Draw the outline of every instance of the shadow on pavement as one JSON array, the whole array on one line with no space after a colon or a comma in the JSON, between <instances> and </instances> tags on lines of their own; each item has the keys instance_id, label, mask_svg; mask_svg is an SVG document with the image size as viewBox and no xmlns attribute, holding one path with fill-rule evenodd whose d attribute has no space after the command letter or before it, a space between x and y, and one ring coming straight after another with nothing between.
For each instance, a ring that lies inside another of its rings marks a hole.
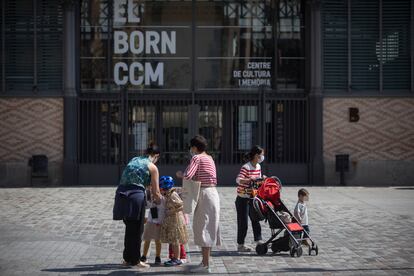
<instances>
[{"instance_id":1,"label":"shadow on pavement","mask_svg":"<svg viewBox=\"0 0 414 276\"><path fill-rule=\"evenodd\" d=\"M257 255L255 251L249 252L239 252L234 250L232 251L221 251L215 250L217 251L211 251L211 256L214 257L232 256L249 257L255 258L256 257L261 257L259 258L266 257L276 257L274 256L281 257L287 257L291 258L289 254L290 253L284 252L286 253L280 252L282 253L273 253L269 250L268 254L262 255ZM188 251L187 253L191 255L199 255L202 253L199 251Z\"/></svg>"},{"instance_id":2,"label":"shadow on pavement","mask_svg":"<svg viewBox=\"0 0 414 276\"><path fill-rule=\"evenodd\" d=\"M79 265L72 268L55 268L42 270L42 272L70 273L83 272L92 272L85 275L106 275L113 276L117 275L121 276L138 275L153 275L170 274L174 275L183 274L188 274L193 265L185 265L183 270L177 271L167 267L165 271L149 271L146 269L135 269L117 264L97 264L93 265ZM355 274L374 272L393 272L409 272L410 274L414 272L414 267L403 267L399 268L390 268L378 269L374 268L358 269L342 269L308 268L281 268L270 271L256 271L216 273L211 274L226 274L230 275L247 274L257 273L273 275L276 273L290 273L294 274L299 273L342 273L340 272L349 273L357 273ZM106 270L114 270L106 274L101 272Z\"/></svg>"},{"instance_id":3,"label":"shadow on pavement","mask_svg":"<svg viewBox=\"0 0 414 276\"><path fill-rule=\"evenodd\" d=\"M189 273L190 269L197 265L186 265L180 266L181 270L171 270L176 268L161 266L152 266L148 269L144 268L136 268L129 266L125 266L118 264L95 264L91 265L78 265L74 267L62 268L50 268L40 270L43 272L67 273L88 273L84 275L122 275L120 276L130 275L150 275L173 274L185 274ZM151 268L158 269L156 271L150 271ZM159 268L165 268L165 270L158 270ZM111 271L107 273L107 274L103 271Z\"/></svg>"},{"instance_id":4,"label":"shadow on pavement","mask_svg":"<svg viewBox=\"0 0 414 276\"><path fill-rule=\"evenodd\" d=\"M41 271L48 272L64 273L67 272L82 272L95 271L116 270L126 270L130 269L130 267L121 265L122 264L96 264L92 265L78 265L74 267L70 268L54 268L44 269Z\"/></svg>"}]
</instances>

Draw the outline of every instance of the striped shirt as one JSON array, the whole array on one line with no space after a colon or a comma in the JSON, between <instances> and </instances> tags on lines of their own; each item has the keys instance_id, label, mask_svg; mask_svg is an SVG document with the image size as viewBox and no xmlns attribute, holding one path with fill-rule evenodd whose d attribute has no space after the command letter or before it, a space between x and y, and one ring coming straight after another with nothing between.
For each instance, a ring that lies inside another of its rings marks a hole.
<instances>
[{"instance_id":1,"label":"striped shirt","mask_svg":"<svg viewBox=\"0 0 414 276\"><path fill-rule=\"evenodd\" d=\"M247 179L251 178L255 179L260 178L262 177L261 168L260 164L258 162L255 167L250 163L252 162L247 162L249 163L244 164L241 169L236 179L237 185L238 183L237 190L238 195L243 196L241 197L246 197L249 195L246 195L245 190L246 188L250 188L250 184L246 183L241 183L240 179Z\"/></svg>"},{"instance_id":2,"label":"striped shirt","mask_svg":"<svg viewBox=\"0 0 414 276\"><path fill-rule=\"evenodd\" d=\"M200 181L202 187L215 186L217 185L217 181L216 168L214 161L210 156L203 154L199 154L193 156L188 167L187 168L184 174L184 179L191 180Z\"/></svg>"}]
</instances>

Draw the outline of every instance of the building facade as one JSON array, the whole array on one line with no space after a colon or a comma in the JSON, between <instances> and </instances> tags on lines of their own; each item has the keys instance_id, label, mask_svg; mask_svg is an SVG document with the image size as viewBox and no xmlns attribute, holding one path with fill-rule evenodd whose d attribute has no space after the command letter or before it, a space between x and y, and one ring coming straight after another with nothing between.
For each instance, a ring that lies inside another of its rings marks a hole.
<instances>
[{"instance_id":1,"label":"building facade","mask_svg":"<svg viewBox=\"0 0 414 276\"><path fill-rule=\"evenodd\" d=\"M164 1L107 0L50 1L4 0L1 7L1 15L0 174L0 186L29 185L31 176L28 160L32 155L43 154L49 158L49 182L53 184L76 185L116 185L123 168L130 158L143 153L149 142L156 142L163 152L160 162L160 173L174 175L175 171L184 168L189 159L188 141L195 134L203 134L209 141L209 152L215 157L220 185L233 185L244 154L254 144L262 145L266 150L265 173L278 175L286 184L317 185L338 185L340 176L335 167L337 155L349 155L349 170L345 174L345 183L353 185L412 185L414 178L414 126L413 5L410 0L350 0Z\"/></svg>"}]
</instances>

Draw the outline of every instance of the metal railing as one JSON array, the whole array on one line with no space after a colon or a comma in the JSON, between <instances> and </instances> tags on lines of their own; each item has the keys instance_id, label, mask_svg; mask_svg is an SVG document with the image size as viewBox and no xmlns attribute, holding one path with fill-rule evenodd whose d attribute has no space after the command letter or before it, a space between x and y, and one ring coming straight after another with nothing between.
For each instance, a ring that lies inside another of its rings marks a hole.
<instances>
[{"instance_id":1,"label":"metal railing","mask_svg":"<svg viewBox=\"0 0 414 276\"><path fill-rule=\"evenodd\" d=\"M189 157L188 148L191 137L197 133L206 137L209 143L208 152L212 154L218 164L241 164L245 153L254 145L258 144L265 148L267 162L273 164L306 164L309 160L309 105L307 97L283 97L258 93L247 95L200 95L192 99L186 95L172 97L164 96L146 96L127 93L103 97L95 96L88 98L82 95L79 99L79 122L78 153L79 163L92 164L125 164L131 157L143 154L149 143L154 142L158 144L162 151L161 165L175 165L187 163Z\"/></svg>"}]
</instances>

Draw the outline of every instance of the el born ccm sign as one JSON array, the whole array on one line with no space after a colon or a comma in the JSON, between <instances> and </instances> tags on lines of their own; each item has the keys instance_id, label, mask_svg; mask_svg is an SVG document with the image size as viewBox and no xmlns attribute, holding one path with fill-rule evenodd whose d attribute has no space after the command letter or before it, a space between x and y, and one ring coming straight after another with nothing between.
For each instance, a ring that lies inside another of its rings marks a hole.
<instances>
[{"instance_id":1,"label":"el born ccm sign","mask_svg":"<svg viewBox=\"0 0 414 276\"><path fill-rule=\"evenodd\" d=\"M176 55L176 31L158 31L150 30L144 31L138 30L134 30L126 32L120 28L128 23L140 23L142 19L134 14L134 0L114 0L114 11L113 20L115 29L113 34L114 42L114 58L120 60L114 64L114 82L118 85L148 86L152 84L160 86L164 86L164 62L142 62L134 61L134 55L153 55L159 54L163 55L167 54ZM234 70L232 75L239 87L248 87L271 86L271 71L272 67L271 62L255 61L249 61L244 70ZM127 63L121 60L131 60L131 62ZM128 57L123 57L126 53ZM125 28L130 28L130 25Z\"/></svg>"},{"instance_id":2,"label":"el born ccm sign","mask_svg":"<svg viewBox=\"0 0 414 276\"><path fill-rule=\"evenodd\" d=\"M118 55L122 55L129 52L135 55L144 54L176 54L176 31L133 31L129 33L121 30L115 30L113 35L114 41L114 54ZM143 63L134 61L129 64L121 61L115 63L114 68L114 80L117 85L125 85L129 83L135 86L144 85L149 85L154 83L160 86L164 85L164 62L155 63L147 62ZM127 23L140 23L141 19L133 13L134 6L133 0L114 0L114 14L113 16L114 28L121 27ZM122 56L118 58L122 59Z\"/></svg>"}]
</instances>

